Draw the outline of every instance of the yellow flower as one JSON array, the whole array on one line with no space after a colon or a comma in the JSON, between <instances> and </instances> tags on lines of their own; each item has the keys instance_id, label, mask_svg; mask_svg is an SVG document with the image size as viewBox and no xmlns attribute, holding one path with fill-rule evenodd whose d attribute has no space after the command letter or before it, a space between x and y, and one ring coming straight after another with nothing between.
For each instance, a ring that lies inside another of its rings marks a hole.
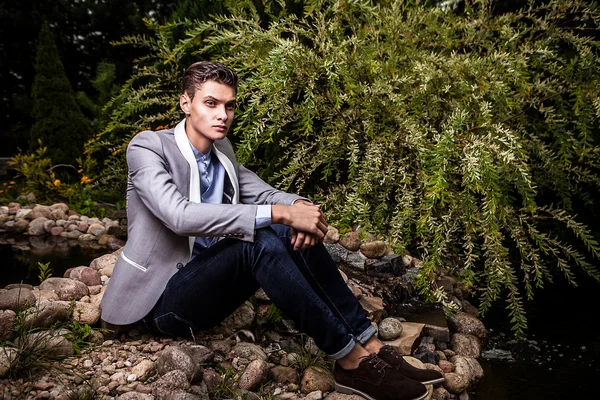
<instances>
[{"instance_id":1,"label":"yellow flower","mask_svg":"<svg viewBox=\"0 0 600 400\"><path fill-rule=\"evenodd\" d=\"M5 191L0 189L0 194L5 193L3 192Z\"/></svg>"},{"instance_id":2,"label":"yellow flower","mask_svg":"<svg viewBox=\"0 0 600 400\"><path fill-rule=\"evenodd\" d=\"M77 172L79 173L83 172L83 169L78 169Z\"/></svg>"},{"instance_id":3,"label":"yellow flower","mask_svg":"<svg viewBox=\"0 0 600 400\"><path fill-rule=\"evenodd\" d=\"M17 182L13 181L10 181L9 184L11 185L13 185Z\"/></svg>"},{"instance_id":4,"label":"yellow flower","mask_svg":"<svg viewBox=\"0 0 600 400\"><path fill-rule=\"evenodd\" d=\"M84 175L85 176L82 176L80 181L82 185L83 184L86 184L91 182L92 180L88 177Z\"/></svg>"},{"instance_id":5,"label":"yellow flower","mask_svg":"<svg viewBox=\"0 0 600 400\"><path fill-rule=\"evenodd\" d=\"M53 183L55 187L56 185L57 187L60 186L61 182L59 179L56 179L56 181L55 179Z\"/></svg>"}]
</instances>

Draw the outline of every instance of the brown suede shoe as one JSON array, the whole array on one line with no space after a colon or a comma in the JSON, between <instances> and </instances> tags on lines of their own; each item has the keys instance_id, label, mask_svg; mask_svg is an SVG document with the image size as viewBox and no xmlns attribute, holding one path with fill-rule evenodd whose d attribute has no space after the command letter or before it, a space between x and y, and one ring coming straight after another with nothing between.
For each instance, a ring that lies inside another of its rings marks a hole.
<instances>
[{"instance_id":1,"label":"brown suede shoe","mask_svg":"<svg viewBox=\"0 0 600 400\"><path fill-rule=\"evenodd\" d=\"M392 368L375 354L372 354L362 359L357 368L348 370L341 368L337 363L334 367L333 374L336 382L335 387L336 391L346 394L357 394L369 400L419 400L424 399L427 395L427 389L422 384L404 376Z\"/></svg>"},{"instance_id":2,"label":"brown suede shoe","mask_svg":"<svg viewBox=\"0 0 600 400\"><path fill-rule=\"evenodd\" d=\"M436 384L444 381L443 375L439 372L434 370L422 369L411 366L394 347L385 344L379 351L377 355L394 369L410 379L420 382L425 385Z\"/></svg>"}]
</instances>

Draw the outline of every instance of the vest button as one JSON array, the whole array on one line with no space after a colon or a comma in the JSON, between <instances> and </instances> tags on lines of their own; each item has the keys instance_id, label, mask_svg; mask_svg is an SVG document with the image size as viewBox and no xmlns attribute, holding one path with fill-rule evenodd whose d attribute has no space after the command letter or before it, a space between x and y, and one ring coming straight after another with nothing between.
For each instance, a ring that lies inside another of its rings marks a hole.
<instances>
[{"instance_id":1,"label":"vest button","mask_svg":"<svg viewBox=\"0 0 600 400\"><path fill-rule=\"evenodd\" d=\"M182 263L177 263L176 267L178 268L176 269L180 269L184 266L183 265Z\"/></svg>"}]
</instances>

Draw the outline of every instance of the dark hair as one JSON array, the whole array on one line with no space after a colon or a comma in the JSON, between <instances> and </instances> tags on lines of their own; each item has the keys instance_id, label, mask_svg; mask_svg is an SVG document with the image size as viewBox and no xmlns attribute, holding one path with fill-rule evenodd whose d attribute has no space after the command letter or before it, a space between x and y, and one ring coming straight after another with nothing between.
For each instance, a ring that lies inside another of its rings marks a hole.
<instances>
[{"instance_id":1,"label":"dark hair","mask_svg":"<svg viewBox=\"0 0 600 400\"><path fill-rule=\"evenodd\" d=\"M182 85L182 93L187 93L191 100L194 97L196 90L200 89L203 83L207 81L213 81L231 86L233 88L237 91L238 77L234 71L222 64L217 62L203 61L195 63L188 67L183 76Z\"/></svg>"}]
</instances>

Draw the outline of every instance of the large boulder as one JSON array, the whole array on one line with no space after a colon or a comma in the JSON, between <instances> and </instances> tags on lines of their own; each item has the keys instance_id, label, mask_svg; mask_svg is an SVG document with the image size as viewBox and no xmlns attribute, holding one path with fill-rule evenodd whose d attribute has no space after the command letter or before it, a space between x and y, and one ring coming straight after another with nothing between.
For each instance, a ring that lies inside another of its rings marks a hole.
<instances>
[{"instance_id":1,"label":"large boulder","mask_svg":"<svg viewBox=\"0 0 600 400\"><path fill-rule=\"evenodd\" d=\"M27 234L31 236L37 236L46 234L46 231L44 227L45 223L49 220L45 217L41 216L39 217L34 219L30 222L28 227Z\"/></svg>"},{"instance_id":2,"label":"large boulder","mask_svg":"<svg viewBox=\"0 0 600 400\"><path fill-rule=\"evenodd\" d=\"M329 392L333 390L335 385L334 381L333 376L329 371L322 367L312 366L305 371L301 381L301 392L307 394L316 391Z\"/></svg>"},{"instance_id":3,"label":"large boulder","mask_svg":"<svg viewBox=\"0 0 600 400\"><path fill-rule=\"evenodd\" d=\"M4 289L0 289L0 310L9 309L16 311L20 311L24 310L28 308L36 302L35 297L32 290L25 288L19 287L17 288L13 288L8 290Z\"/></svg>"},{"instance_id":4,"label":"large boulder","mask_svg":"<svg viewBox=\"0 0 600 400\"><path fill-rule=\"evenodd\" d=\"M60 299L65 301L78 300L85 296L89 295L88 287L82 282L72 279L66 278L50 277L39 285L40 290L47 290L54 291L58 295Z\"/></svg>"}]
</instances>

